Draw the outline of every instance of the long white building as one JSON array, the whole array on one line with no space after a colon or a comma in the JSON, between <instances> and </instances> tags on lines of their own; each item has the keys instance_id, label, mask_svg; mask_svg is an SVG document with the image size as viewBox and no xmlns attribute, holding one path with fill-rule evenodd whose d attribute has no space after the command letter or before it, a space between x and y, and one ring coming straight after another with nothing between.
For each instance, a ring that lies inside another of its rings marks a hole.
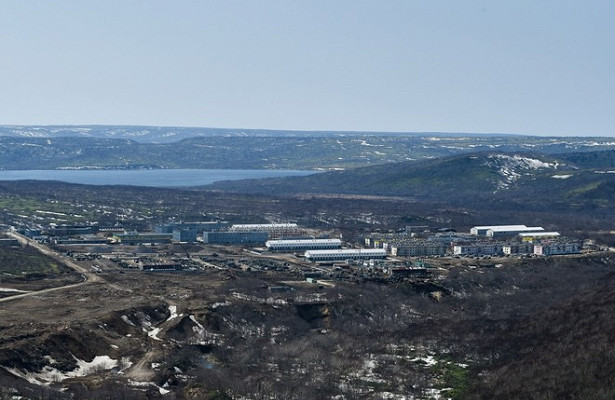
<instances>
[{"instance_id":1,"label":"long white building","mask_svg":"<svg viewBox=\"0 0 615 400\"><path fill-rule=\"evenodd\" d=\"M341 261L350 259L354 260L361 259L385 259L387 254L385 249L339 249L337 250L309 250L305 252L305 258L310 261Z\"/></svg>"},{"instance_id":2,"label":"long white building","mask_svg":"<svg viewBox=\"0 0 615 400\"><path fill-rule=\"evenodd\" d=\"M541 227L530 227L524 226L520 227L500 226L498 227L493 227L486 231L486 236L492 238L505 237L513 237L521 233L530 233L541 232L545 229Z\"/></svg>"},{"instance_id":3,"label":"long white building","mask_svg":"<svg viewBox=\"0 0 615 400\"><path fill-rule=\"evenodd\" d=\"M229 229L230 232L267 232L271 238L290 237L299 235L301 230L296 223L281 223L279 224L236 224L232 225Z\"/></svg>"},{"instance_id":4,"label":"long white building","mask_svg":"<svg viewBox=\"0 0 615 400\"><path fill-rule=\"evenodd\" d=\"M534 246L534 254L543 256L572 254L581 253L582 248L582 244L579 242L554 242L552 243L542 244Z\"/></svg>"},{"instance_id":5,"label":"long white building","mask_svg":"<svg viewBox=\"0 0 615 400\"><path fill-rule=\"evenodd\" d=\"M518 235L521 240L525 242L532 242L537 240L550 239L556 239L560 237L560 233L556 232L533 232L529 233L521 233Z\"/></svg>"},{"instance_id":6,"label":"long white building","mask_svg":"<svg viewBox=\"0 0 615 400\"><path fill-rule=\"evenodd\" d=\"M266 247L272 251L282 251L286 250L290 251L303 250L332 249L339 249L342 245L342 241L339 239L298 239L294 240L270 240L266 242Z\"/></svg>"},{"instance_id":7,"label":"long white building","mask_svg":"<svg viewBox=\"0 0 615 400\"><path fill-rule=\"evenodd\" d=\"M488 231L491 229L507 229L512 230L524 228L528 228L527 227L526 225L492 225L488 226L476 226L472 228L471 227L470 233L473 235L482 236L486 236Z\"/></svg>"}]
</instances>

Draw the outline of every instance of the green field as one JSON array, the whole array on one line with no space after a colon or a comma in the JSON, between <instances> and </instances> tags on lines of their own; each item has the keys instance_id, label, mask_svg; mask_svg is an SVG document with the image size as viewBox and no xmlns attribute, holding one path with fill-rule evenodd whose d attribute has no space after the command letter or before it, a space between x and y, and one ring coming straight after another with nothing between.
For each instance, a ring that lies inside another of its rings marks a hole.
<instances>
[{"instance_id":1,"label":"green field","mask_svg":"<svg viewBox=\"0 0 615 400\"><path fill-rule=\"evenodd\" d=\"M0 251L0 281L5 282L15 282L36 280L40 279L57 278L74 273L71 269L40 253L35 248L27 247L20 247L2 248Z\"/></svg>"}]
</instances>

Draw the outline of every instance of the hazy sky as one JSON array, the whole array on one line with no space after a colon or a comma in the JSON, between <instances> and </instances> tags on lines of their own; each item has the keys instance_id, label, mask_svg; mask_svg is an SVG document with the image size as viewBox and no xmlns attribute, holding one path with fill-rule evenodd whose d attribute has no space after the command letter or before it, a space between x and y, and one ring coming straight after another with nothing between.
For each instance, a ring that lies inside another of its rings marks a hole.
<instances>
[{"instance_id":1,"label":"hazy sky","mask_svg":"<svg viewBox=\"0 0 615 400\"><path fill-rule=\"evenodd\" d=\"M3 0L0 10L0 124L115 124L323 130L486 132L562 135L594 135L615 136L615 1L465 0L372 0L187 1L123 0Z\"/></svg>"}]
</instances>

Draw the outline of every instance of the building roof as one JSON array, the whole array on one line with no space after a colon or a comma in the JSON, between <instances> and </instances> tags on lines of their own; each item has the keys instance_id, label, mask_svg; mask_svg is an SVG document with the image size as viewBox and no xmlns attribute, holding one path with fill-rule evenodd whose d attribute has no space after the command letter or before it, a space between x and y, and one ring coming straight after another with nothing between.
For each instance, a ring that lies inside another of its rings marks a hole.
<instances>
[{"instance_id":1,"label":"building roof","mask_svg":"<svg viewBox=\"0 0 615 400\"><path fill-rule=\"evenodd\" d=\"M497 229L501 229L505 231L512 229L527 228L527 226L525 225L492 225L488 226L476 226L471 229L483 230L487 230L492 229L494 230Z\"/></svg>"},{"instance_id":2,"label":"building roof","mask_svg":"<svg viewBox=\"0 0 615 400\"><path fill-rule=\"evenodd\" d=\"M262 229L283 228L296 228L299 226L295 223L282 223L280 224L236 224L232 225L231 229Z\"/></svg>"},{"instance_id":3,"label":"building roof","mask_svg":"<svg viewBox=\"0 0 615 400\"><path fill-rule=\"evenodd\" d=\"M313 255L322 255L331 254L343 255L366 254L379 254L386 255L386 250L382 249L330 249L328 250L309 250L304 253L306 257Z\"/></svg>"},{"instance_id":4,"label":"building roof","mask_svg":"<svg viewBox=\"0 0 615 400\"><path fill-rule=\"evenodd\" d=\"M340 244L342 243L340 239L281 239L279 240L270 240L266 242L269 244L287 245L294 244L306 244L333 243Z\"/></svg>"},{"instance_id":5,"label":"building roof","mask_svg":"<svg viewBox=\"0 0 615 400\"><path fill-rule=\"evenodd\" d=\"M541 227L528 227L524 225L513 225L509 226L494 226L487 230L489 230L493 232L513 232L520 231L518 232L538 231L542 231L545 229Z\"/></svg>"},{"instance_id":6,"label":"building roof","mask_svg":"<svg viewBox=\"0 0 615 400\"><path fill-rule=\"evenodd\" d=\"M550 236L560 236L560 233L556 232L522 232L524 233L519 233L519 236L524 237L531 237Z\"/></svg>"}]
</instances>

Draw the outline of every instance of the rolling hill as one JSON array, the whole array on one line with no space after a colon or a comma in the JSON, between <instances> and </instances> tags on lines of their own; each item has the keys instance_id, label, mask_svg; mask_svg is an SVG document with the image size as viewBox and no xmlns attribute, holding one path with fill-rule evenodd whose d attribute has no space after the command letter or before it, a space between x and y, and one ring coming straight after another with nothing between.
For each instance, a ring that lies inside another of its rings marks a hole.
<instances>
[{"instance_id":1,"label":"rolling hill","mask_svg":"<svg viewBox=\"0 0 615 400\"><path fill-rule=\"evenodd\" d=\"M609 165L615 157L614 151L588 153L584 155L572 154L565 157L498 153L481 153L465 154L423 161L395 163L315 174L307 176L257 180L217 182L205 188L209 189L245 193L274 194L345 194L407 197L416 199L451 202L486 201L490 203L514 202L525 206L544 207L558 204L574 206L613 207L613 193L615 185L615 170L595 168L597 161L602 165Z\"/></svg>"}]
</instances>

